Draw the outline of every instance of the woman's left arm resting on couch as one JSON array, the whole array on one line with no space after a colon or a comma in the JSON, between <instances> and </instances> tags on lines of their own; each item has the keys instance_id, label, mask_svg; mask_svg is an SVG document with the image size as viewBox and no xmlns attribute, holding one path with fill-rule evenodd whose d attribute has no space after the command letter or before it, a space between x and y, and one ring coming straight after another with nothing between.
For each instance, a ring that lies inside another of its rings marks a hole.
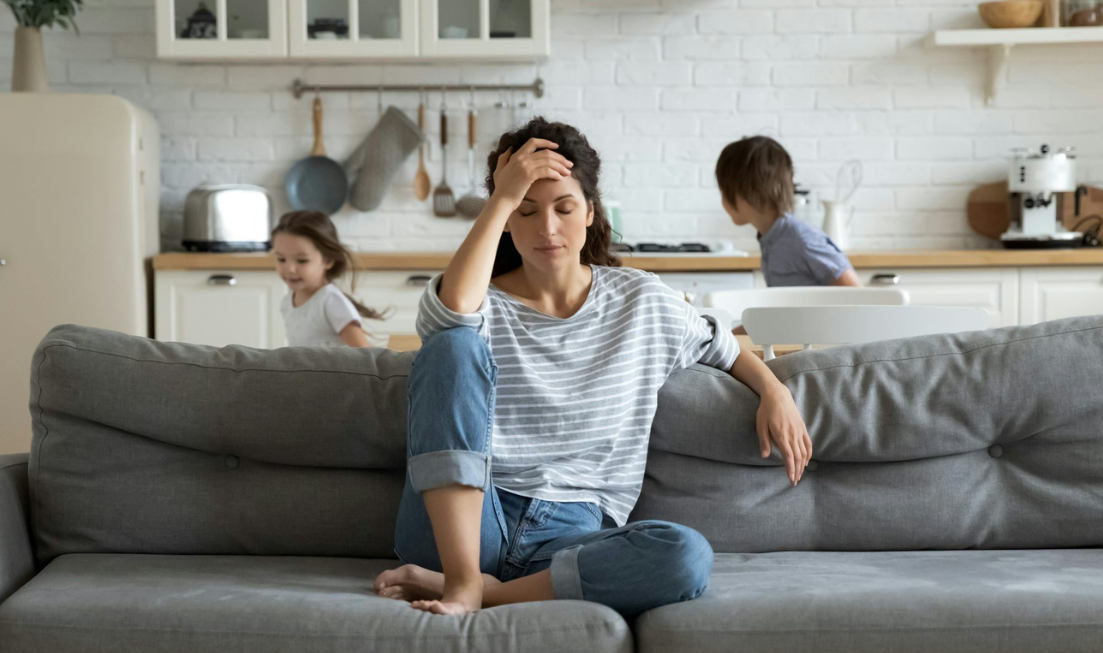
<instances>
[{"instance_id":1,"label":"woman's left arm resting on couch","mask_svg":"<svg viewBox=\"0 0 1103 653\"><path fill-rule=\"evenodd\" d=\"M812 455L812 444L804 422L787 387L779 381L769 367L753 353L741 349L729 372L732 377L749 387L760 396L760 405L755 419L762 457L768 457L771 450L771 439L781 452L784 460L788 477L792 486L796 485Z\"/></svg>"}]
</instances>

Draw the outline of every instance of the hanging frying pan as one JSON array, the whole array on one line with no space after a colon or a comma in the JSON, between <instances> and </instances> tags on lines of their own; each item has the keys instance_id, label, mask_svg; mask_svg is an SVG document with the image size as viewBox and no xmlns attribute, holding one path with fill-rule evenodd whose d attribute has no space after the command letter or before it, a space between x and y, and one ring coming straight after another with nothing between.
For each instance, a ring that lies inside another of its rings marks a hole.
<instances>
[{"instance_id":1,"label":"hanging frying pan","mask_svg":"<svg viewBox=\"0 0 1103 653\"><path fill-rule=\"evenodd\" d=\"M290 206L296 210L315 210L331 215L340 209L346 200L348 192L348 180L345 172L340 164L327 156L324 145L322 104L320 98L315 97L313 107L314 143L309 157L301 159L294 164L285 177L285 190Z\"/></svg>"}]
</instances>

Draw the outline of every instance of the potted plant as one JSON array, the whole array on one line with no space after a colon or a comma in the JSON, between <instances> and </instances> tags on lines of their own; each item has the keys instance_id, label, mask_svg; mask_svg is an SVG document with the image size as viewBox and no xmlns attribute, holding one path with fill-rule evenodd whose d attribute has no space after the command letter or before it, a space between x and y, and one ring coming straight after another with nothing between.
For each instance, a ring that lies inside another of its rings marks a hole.
<instances>
[{"instance_id":1,"label":"potted plant","mask_svg":"<svg viewBox=\"0 0 1103 653\"><path fill-rule=\"evenodd\" d=\"M18 26L15 32L12 85L12 92L44 92L48 90L41 28L58 25L66 29L71 26L79 36L79 31L74 18L83 5L83 0L3 0L9 7L14 15Z\"/></svg>"}]
</instances>

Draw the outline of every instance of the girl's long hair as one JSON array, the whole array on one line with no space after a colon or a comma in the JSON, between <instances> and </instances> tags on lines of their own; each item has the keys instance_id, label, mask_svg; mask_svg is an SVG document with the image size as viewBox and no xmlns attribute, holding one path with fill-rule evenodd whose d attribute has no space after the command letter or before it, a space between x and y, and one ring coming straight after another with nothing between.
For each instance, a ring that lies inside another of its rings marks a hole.
<instances>
[{"instance_id":1,"label":"girl's long hair","mask_svg":"<svg viewBox=\"0 0 1103 653\"><path fill-rule=\"evenodd\" d=\"M514 153L531 138L545 139L557 143L559 147L555 151L574 163L571 174L580 184L585 199L592 204L594 216L592 224L587 228L586 239L580 254L580 263L616 267L622 266L619 258L609 252L612 230L604 209L599 186L600 158L584 136L574 127L560 122L550 122L542 117L535 117L519 129L503 134L496 149L489 154L486 187L491 195L495 189L493 176L500 155L509 147ZM501 235L492 272L495 277L520 267L523 262L510 233L506 232Z\"/></svg>"},{"instance_id":2,"label":"girl's long hair","mask_svg":"<svg viewBox=\"0 0 1103 653\"><path fill-rule=\"evenodd\" d=\"M282 216L271 234L272 238L281 233L303 237L311 241L321 253L325 261L334 263L326 272L326 278L331 282L344 276L347 272L351 272L350 290L355 291L356 283L356 267L354 255L339 240L335 226L326 214L316 211L301 210L287 213ZM366 306L347 293L342 292L351 302L362 317L380 320L386 319L388 311L381 312Z\"/></svg>"}]
</instances>

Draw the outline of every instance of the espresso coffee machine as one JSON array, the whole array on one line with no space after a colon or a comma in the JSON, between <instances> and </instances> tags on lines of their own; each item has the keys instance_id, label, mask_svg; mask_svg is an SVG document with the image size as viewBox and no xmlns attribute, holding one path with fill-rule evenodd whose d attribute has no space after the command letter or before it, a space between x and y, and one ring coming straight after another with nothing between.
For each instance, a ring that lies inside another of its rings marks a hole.
<instances>
[{"instance_id":1,"label":"espresso coffee machine","mask_svg":"<svg viewBox=\"0 0 1103 653\"><path fill-rule=\"evenodd\" d=\"M1068 231L1061 223L1059 208L1060 193L1077 192L1076 170L1073 148L1062 148L1056 151L1043 144L1038 151L1027 149L1013 150L1010 161L1008 178L1010 225L1007 231L1001 235L1001 240L1006 248L1026 249L1078 247L1082 241L1083 233Z\"/></svg>"}]
</instances>

